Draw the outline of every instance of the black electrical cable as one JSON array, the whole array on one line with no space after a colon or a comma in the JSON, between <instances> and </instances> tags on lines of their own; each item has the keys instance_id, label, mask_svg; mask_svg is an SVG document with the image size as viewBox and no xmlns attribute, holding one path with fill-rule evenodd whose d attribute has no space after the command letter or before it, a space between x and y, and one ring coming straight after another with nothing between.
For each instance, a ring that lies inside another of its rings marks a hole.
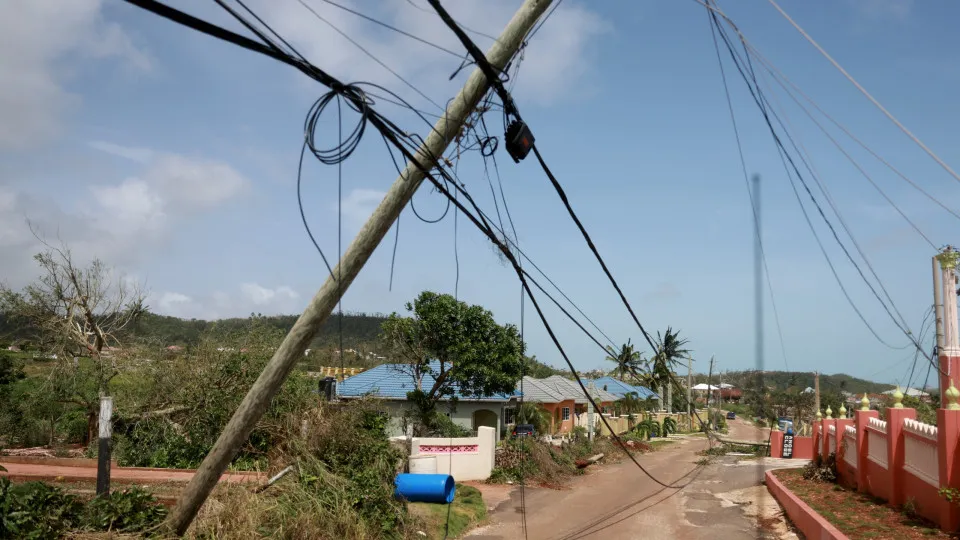
<instances>
[{"instance_id":1,"label":"black electrical cable","mask_svg":"<svg viewBox=\"0 0 960 540\"><path fill-rule=\"evenodd\" d=\"M462 58L463 55L449 49L408 32L351 8L330 0L321 0L324 2L368 21L376 24L440 51L444 52L457 58ZM301 4L305 4L304 0L299 0Z\"/></svg>"},{"instance_id":2,"label":"black electrical cable","mask_svg":"<svg viewBox=\"0 0 960 540\"><path fill-rule=\"evenodd\" d=\"M814 203L819 212L821 217L827 224L833 234L834 238L841 247L847 257L857 270L861 277L896 325L910 338L910 333L905 329L901 325L874 288L872 284L868 281L857 263L853 259L846 247L839 238L835 230L823 211L799 170L779 138L767 113L766 107L763 98L757 94L761 93L759 88L754 88L750 83L749 79L741 66L725 33L714 15L713 14L714 22L738 70L746 83L751 94L762 113L776 145L781 153L781 156L789 162L798 178L803 185L808 195ZM867 323L856 307L852 303L830 262L827 258L832 270L837 280L851 304L861 317L865 324ZM867 326L879 341L891 348L895 348L885 342L868 324ZM826 257L826 252L821 244L821 249ZM812 224L807 219L812 231L813 231ZM787 170L788 177L792 178Z\"/></svg>"},{"instance_id":3,"label":"black electrical cable","mask_svg":"<svg viewBox=\"0 0 960 540\"><path fill-rule=\"evenodd\" d=\"M899 323L884 302L869 283L861 270L840 240L836 231L817 202L786 149L774 132L775 142L783 151L805 189L832 233L835 239L863 279L900 329L906 334L910 334L905 319L896 306L889 293L848 227L816 173L803 156L783 122L772 108L761 90L754 71L749 50L744 42L744 50L746 57L746 64L756 90L755 99L759 98L759 105L766 121L772 130L767 114L768 110L780 126L786 137L793 147L801 161L817 183L840 222L843 229L851 239L856 250L863 260L889 302L893 310L900 319ZM729 40L721 28L721 32L728 47L732 51Z\"/></svg>"},{"instance_id":4,"label":"black electrical cable","mask_svg":"<svg viewBox=\"0 0 960 540\"><path fill-rule=\"evenodd\" d=\"M297 1L318 19L326 24L339 34L350 42L362 52L419 95L439 109L444 111L444 108L437 103L426 94L377 57L351 37L321 15L314 9L302 0Z\"/></svg>"},{"instance_id":5,"label":"black electrical cable","mask_svg":"<svg viewBox=\"0 0 960 540\"><path fill-rule=\"evenodd\" d=\"M599 410L594 397L590 394L555 334L530 287L518 262L510 248L501 242L488 223L482 216L476 216L451 194L444 182L440 182L431 172L434 167L448 182L452 180L446 170L442 168L438 156L426 155L435 164L432 168L420 162L419 158L401 142L402 131L394 124L371 109L367 117L381 135L399 149L406 159L417 167L432 184L482 232L497 246L513 266L524 289L552 341L560 353L584 394L594 407ZM287 57L283 62L293 65L318 82L331 81L330 87L335 91L339 90L359 108L367 108L367 103L354 101L358 97L349 91L359 92L356 87L345 85L311 64L295 61ZM601 420L611 432L612 437L638 468L654 482L664 487L681 488L687 485L668 484L661 481L654 476L631 454L622 440L611 428L608 421L601 414ZM179 17L184 25L212 35L210 28L196 25L196 19ZM478 208L472 198L455 183L453 184L473 207ZM146 3L156 8L152 0L126 0L136 5ZM267 56L285 56L274 47ZM219 33L230 37L231 32L219 28ZM163 10L148 9L156 13ZM180 22L175 18L170 16L165 17ZM167 12L172 9L167 7Z\"/></svg>"},{"instance_id":6,"label":"black electrical cable","mask_svg":"<svg viewBox=\"0 0 960 540\"><path fill-rule=\"evenodd\" d=\"M755 222L758 221L757 210L757 205L751 188L740 136L721 56L714 26L711 21L710 27L712 34L714 47L717 59L726 101L735 137L739 159L747 193L751 204L751 209ZM762 236L757 230L757 238L772 306L782 354L786 370L790 372L779 314L774 294Z\"/></svg>"},{"instance_id":7,"label":"black electrical cable","mask_svg":"<svg viewBox=\"0 0 960 540\"><path fill-rule=\"evenodd\" d=\"M489 83L498 94L504 107L505 116L513 116L518 120L522 119L510 94L496 75L489 62L479 49L450 16L438 0L427 0L437 12L447 25L455 34L474 59L478 68L483 72ZM542 168L547 175L571 217L578 227L582 235L627 309L643 335L648 344L654 352L658 351L651 337L640 322L633 309L593 242L590 236L582 224L569 202L563 189L545 162L536 145L532 144L532 149L536 155Z\"/></svg>"},{"instance_id":8,"label":"black electrical cable","mask_svg":"<svg viewBox=\"0 0 960 540\"><path fill-rule=\"evenodd\" d=\"M439 0L427 0L443 21L457 36L486 78L488 82L498 94L504 107L505 114L519 118L519 113L510 94L506 90L496 72L483 53L462 29L441 4Z\"/></svg>"}]
</instances>

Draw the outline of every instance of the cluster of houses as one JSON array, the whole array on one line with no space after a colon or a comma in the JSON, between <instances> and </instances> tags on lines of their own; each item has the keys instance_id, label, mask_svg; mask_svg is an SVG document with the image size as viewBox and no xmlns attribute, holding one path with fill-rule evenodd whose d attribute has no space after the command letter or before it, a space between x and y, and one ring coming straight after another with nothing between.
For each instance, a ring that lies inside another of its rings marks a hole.
<instances>
[{"instance_id":1,"label":"cluster of houses","mask_svg":"<svg viewBox=\"0 0 960 540\"><path fill-rule=\"evenodd\" d=\"M512 393L481 396L463 394L456 388L452 395L443 397L442 402L448 403L455 399L453 406L439 408L456 424L466 429L475 431L484 426L494 428L501 437L506 433L507 426L513 424L516 411L521 399L528 403L535 403L549 414L551 434L563 434L571 432L575 426L584 425L589 402L577 382L556 375L542 379L524 376ZM339 399L347 400L368 397L382 399L391 418L388 428L389 436L400 436L405 433L403 421L406 412L412 411L413 407L406 395L417 388L409 366L398 364L383 364L347 378L336 384L336 394ZM658 395L646 388L629 384L610 377L583 380L601 410L610 409L628 394L640 399L659 399ZM436 381L430 373L424 373L419 387L428 391Z\"/></svg>"}]
</instances>

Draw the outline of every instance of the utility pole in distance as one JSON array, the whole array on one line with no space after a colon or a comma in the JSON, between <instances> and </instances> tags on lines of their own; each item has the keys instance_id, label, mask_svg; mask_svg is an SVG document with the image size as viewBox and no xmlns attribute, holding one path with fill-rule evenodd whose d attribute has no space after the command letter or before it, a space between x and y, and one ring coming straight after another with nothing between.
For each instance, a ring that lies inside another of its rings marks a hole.
<instances>
[{"instance_id":1,"label":"utility pole in distance","mask_svg":"<svg viewBox=\"0 0 960 540\"><path fill-rule=\"evenodd\" d=\"M814 417L816 414L816 412L820 411L820 375L817 370L815 373L815 408Z\"/></svg>"},{"instance_id":2,"label":"utility pole in distance","mask_svg":"<svg viewBox=\"0 0 960 540\"><path fill-rule=\"evenodd\" d=\"M714 358L712 355L708 372L707 391L707 409L708 425L711 429L715 428L714 424L714 420L713 416L711 412L711 406L710 406L712 390L712 374L714 363Z\"/></svg>"},{"instance_id":3,"label":"utility pole in distance","mask_svg":"<svg viewBox=\"0 0 960 540\"><path fill-rule=\"evenodd\" d=\"M409 162L341 258L336 267L293 326L235 412L210 452L203 461L170 514L165 526L178 535L183 535L221 476L246 440L291 371L336 305L413 196L426 176L417 163ZM489 89L489 82L480 69L475 69L460 92L449 104L444 114L436 123L415 155L416 161L429 169L437 156L441 156ZM494 70L501 72L513 57L536 22L551 4L551 0L526 0L485 55ZM334 276L339 276L343 281L339 283Z\"/></svg>"}]
</instances>

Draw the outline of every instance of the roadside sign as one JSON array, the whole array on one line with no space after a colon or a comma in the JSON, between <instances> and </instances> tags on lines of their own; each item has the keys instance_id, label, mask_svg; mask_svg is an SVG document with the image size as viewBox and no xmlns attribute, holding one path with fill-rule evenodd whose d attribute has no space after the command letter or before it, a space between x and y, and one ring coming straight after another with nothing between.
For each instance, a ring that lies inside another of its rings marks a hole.
<instances>
[{"instance_id":1,"label":"roadside sign","mask_svg":"<svg viewBox=\"0 0 960 540\"><path fill-rule=\"evenodd\" d=\"M793 451L794 435L789 434L784 435L782 457L785 458L792 458Z\"/></svg>"}]
</instances>

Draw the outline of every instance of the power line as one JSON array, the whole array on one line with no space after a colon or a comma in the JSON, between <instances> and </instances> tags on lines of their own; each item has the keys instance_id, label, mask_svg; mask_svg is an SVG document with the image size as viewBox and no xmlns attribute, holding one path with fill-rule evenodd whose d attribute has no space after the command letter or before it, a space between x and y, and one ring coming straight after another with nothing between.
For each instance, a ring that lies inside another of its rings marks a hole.
<instances>
[{"instance_id":1,"label":"power line","mask_svg":"<svg viewBox=\"0 0 960 540\"><path fill-rule=\"evenodd\" d=\"M368 21L383 27L440 51L444 52L457 58L462 58L461 54L408 32L375 18L331 0L321 0L324 2ZM302 3L302 0L297 0Z\"/></svg>"},{"instance_id":2,"label":"power line","mask_svg":"<svg viewBox=\"0 0 960 540\"><path fill-rule=\"evenodd\" d=\"M739 132L721 56L714 26L710 24L715 51L717 58L726 100L736 141L741 168L754 220L758 222L757 205L750 184ZM762 236L758 229L757 237L774 315L782 354L786 369L789 370L780 320L773 290L771 278L763 244Z\"/></svg>"},{"instance_id":3,"label":"power line","mask_svg":"<svg viewBox=\"0 0 960 540\"><path fill-rule=\"evenodd\" d=\"M303 0L296 0L318 19L326 24L339 34L350 42L359 49L366 55L386 70L403 83L429 102L442 111L445 109L437 103L418 88L364 47L358 42L329 21Z\"/></svg>"},{"instance_id":4,"label":"power line","mask_svg":"<svg viewBox=\"0 0 960 540\"><path fill-rule=\"evenodd\" d=\"M465 46L481 71L500 96L506 115L512 115L519 121L520 115L512 98L494 72L486 58L440 4L439 0L428 0L432 6ZM652 348L657 351L652 339L643 327L616 281L613 277L576 214L571 207L564 191L545 162L536 145L532 143L531 147L558 194L596 257L636 323ZM517 261L508 247L497 239L495 234L488 229L485 233L497 244L513 265L548 333L575 377L578 384L589 401L597 408L596 402L585 386L545 318L533 294ZM674 487L659 480L643 467L627 450L626 452L633 462L652 480L660 485ZM624 448L623 441L610 429L615 440ZM601 414L601 418L606 425L606 420ZM437 183L438 189L444 189Z\"/></svg>"},{"instance_id":5,"label":"power line","mask_svg":"<svg viewBox=\"0 0 960 540\"><path fill-rule=\"evenodd\" d=\"M295 67L313 79L331 88L331 92L341 94L354 106L363 111L363 116L413 164L418 168L431 183L482 232L496 245L510 262L549 336L566 363L587 398L598 409L594 398L587 390L547 319L529 285L521 267L512 250L497 237L486 220L473 214L447 189L452 184L467 200L476 209L474 200L454 182L442 164L439 156L426 155L432 165L426 165L401 140L409 138L394 124L369 107L362 90L353 85L346 85L311 64L290 57L269 39L261 36L266 45L257 43L231 32L189 16L152 0L127 0L127 1L186 26L270 56ZM679 489L688 484L668 484L660 481L638 462L620 438L610 427L609 423L601 414L601 419L610 431L613 438L636 466L652 480L661 486ZM431 173L435 169L446 180L442 183ZM412 145L412 140L405 143Z\"/></svg>"},{"instance_id":6,"label":"power line","mask_svg":"<svg viewBox=\"0 0 960 540\"><path fill-rule=\"evenodd\" d=\"M840 239L832 225L820 206L789 153L783 145L771 122L759 87L752 86L731 45L716 16L712 15L714 23L741 76L747 84L750 93L760 110L777 147L786 168L788 160L793 168L794 173L801 182L812 201L843 251L859 273L861 277L894 322L902 331L910 337L909 333L892 314L890 310L865 276ZM895 348L884 341L869 324L852 301L835 270L808 216L794 184L789 169L786 169L787 175L790 180L807 222L817 241L836 279L848 301L874 336L882 343L890 347Z\"/></svg>"},{"instance_id":7,"label":"power line","mask_svg":"<svg viewBox=\"0 0 960 540\"><path fill-rule=\"evenodd\" d=\"M831 56L801 27L773 0L768 0L779 13L812 45L862 93L866 97L904 133L910 138L932 158L946 171L958 181L960 181L960 176L884 107Z\"/></svg>"},{"instance_id":8,"label":"power line","mask_svg":"<svg viewBox=\"0 0 960 540\"><path fill-rule=\"evenodd\" d=\"M479 31L473 29L457 21L459 25L467 31L476 35L487 38L495 42L499 42L498 38L489 34ZM433 11L418 5L412 0L405 0L409 5L422 12L427 13L433 15L435 14Z\"/></svg>"},{"instance_id":9,"label":"power line","mask_svg":"<svg viewBox=\"0 0 960 540\"><path fill-rule=\"evenodd\" d=\"M801 109L831 142L844 156L878 192L887 202L918 234L929 245L936 250L936 246L919 227L910 219L865 170L812 115L798 100L788 92L788 94ZM801 143L801 147L807 155L807 159L810 160L809 154ZM776 101L776 94L771 91L771 93ZM789 124L789 120L784 111L784 116ZM765 80L761 71L761 78ZM781 111L785 109L780 105Z\"/></svg>"},{"instance_id":10,"label":"power line","mask_svg":"<svg viewBox=\"0 0 960 540\"><path fill-rule=\"evenodd\" d=\"M780 70L768 60L748 41L744 41L750 52L761 63L777 84L781 86L787 94L818 126L827 135L826 129L814 119L812 113L798 101L794 93L783 84L785 82L824 117L858 145L913 188L956 218L960 220L960 214L946 205L885 159L826 111ZM834 144L839 146L839 142Z\"/></svg>"}]
</instances>

